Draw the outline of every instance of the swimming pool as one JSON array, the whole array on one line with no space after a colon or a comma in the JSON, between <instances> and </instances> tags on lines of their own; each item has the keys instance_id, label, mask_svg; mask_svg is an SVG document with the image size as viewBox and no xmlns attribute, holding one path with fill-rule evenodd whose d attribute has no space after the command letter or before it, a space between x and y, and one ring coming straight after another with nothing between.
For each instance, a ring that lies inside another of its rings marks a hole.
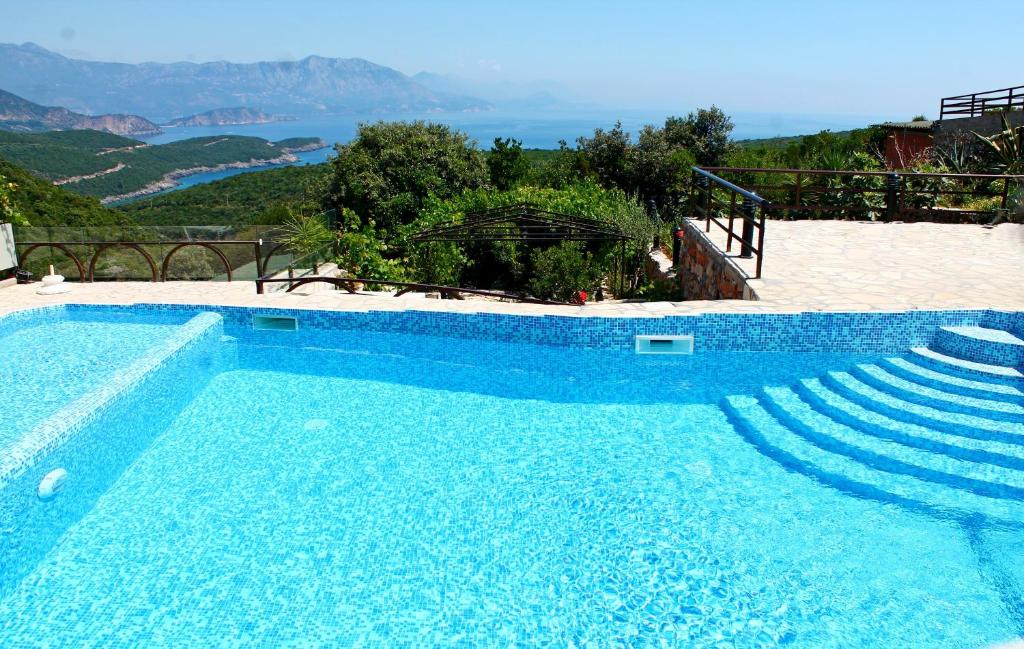
<instances>
[{"instance_id":1,"label":"swimming pool","mask_svg":"<svg viewBox=\"0 0 1024 649\"><path fill-rule=\"evenodd\" d=\"M96 376L73 401L86 403L69 413L56 405L20 435L33 435L45 423L54 442L0 477L5 502L0 513L0 646L595 645L859 647L979 647L1023 634L1024 543L1024 382L1007 367L1020 364L1012 339L989 340L974 327L1021 332L1022 314L963 312L595 319L409 313L343 313L141 306L128 309L71 307L0 320L0 350L15 340L27 347L57 324L74 343L59 354L89 353L124 368ZM696 353L690 356L636 355L632 346L636 334L694 334ZM35 494L39 478L55 466L68 469L67 487L45 502ZM297 318L297 331L254 331L253 316L268 313ZM159 328L110 354L108 342L133 325Z\"/></svg>"}]
</instances>

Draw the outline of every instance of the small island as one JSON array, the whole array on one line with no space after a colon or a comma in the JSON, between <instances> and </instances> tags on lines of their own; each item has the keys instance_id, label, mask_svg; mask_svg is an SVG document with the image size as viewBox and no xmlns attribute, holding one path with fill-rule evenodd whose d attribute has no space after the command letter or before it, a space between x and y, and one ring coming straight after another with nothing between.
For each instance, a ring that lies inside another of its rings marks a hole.
<instances>
[{"instance_id":1,"label":"small island","mask_svg":"<svg viewBox=\"0 0 1024 649\"><path fill-rule=\"evenodd\" d=\"M328 145L323 139L316 137L294 137L284 139L274 142L274 145L278 147L285 153L299 153L319 150L327 147Z\"/></svg>"},{"instance_id":2,"label":"small island","mask_svg":"<svg viewBox=\"0 0 1024 649\"><path fill-rule=\"evenodd\" d=\"M231 107L211 110L193 115L172 120L163 126L170 127L201 127L260 124L284 121L294 121L298 118L292 116L267 114L260 110L244 107Z\"/></svg>"}]
</instances>

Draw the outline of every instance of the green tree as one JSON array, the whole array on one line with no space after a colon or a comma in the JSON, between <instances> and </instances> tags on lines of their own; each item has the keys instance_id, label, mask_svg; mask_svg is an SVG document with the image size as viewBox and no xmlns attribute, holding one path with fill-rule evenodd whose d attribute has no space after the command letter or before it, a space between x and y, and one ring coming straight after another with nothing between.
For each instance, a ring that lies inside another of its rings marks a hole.
<instances>
[{"instance_id":1,"label":"green tree","mask_svg":"<svg viewBox=\"0 0 1024 649\"><path fill-rule=\"evenodd\" d=\"M581 137L577 139L577 164L580 165L582 175L594 177L604 186L610 188L618 188L628 192L631 188L629 162L632 145L629 133L623 130L621 122L617 122L611 130L595 129L593 137Z\"/></svg>"},{"instance_id":2,"label":"green tree","mask_svg":"<svg viewBox=\"0 0 1024 649\"><path fill-rule=\"evenodd\" d=\"M580 153L575 149L571 148L565 140L559 140L559 150L553 152L549 158L536 165L531 171L527 182L534 186L561 189L584 180L584 173L583 166L580 162Z\"/></svg>"},{"instance_id":3,"label":"green tree","mask_svg":"<svg viewBox=\"0 0 1024 649\"><path fill-rule=\"evenodd\" d=\"M487 165L489 170L491 183L500 191L505 191L517 185L526 177L530 170L530 166L524 155L521 141L509 138L495 138L493 146L487 157Z\"/></svg>"},{"instance_id":4,"label":"green tree","mask_svg":"<svg viewBox=\"0 0 1024 649\"><path fill-rule=\"evenodd\" d=\"M667 130L645 125L640 134L637 143L630 152L630 186L626 191L634 193L646 204L653 203L660 211L674 204L685 194L690 173L690 169L696 162L694 155L690 150L671 141L666 135Z\"/></svg>"},{"instance_id":5,"label":"green tree","mask_svg":"<svg viewBox=\"0 0 1024 649\"><path fill-rule=\"evenodd\" d=\"M730 118L719 108L714 106L689 113L686 118L668 117L664 125L665 136L671 146L688 149L693 155L698 165L719 166L723 164L732 147L729 139L734 126Z\"/></svg>"},{"instance_id":6,"label":"green tree","mask_svg":"<svg viewBox=\"0 0 1024 649\"><path fill-rule=\"evenodd\" d=\"M714 166L724 164L726 157L733 148L729 139L733 126L728 116L715 106L689 114L686 118L668 117L662 127L644 125L635 144L619 122L610 130L596 129L592 138L582 137L578 139L573 163L577 176L594 178L606 187L620 189L630 195L635 195L646 204L653 204L660 210L674 206L685 192L689 177L689 168L695 164Z\"/></svg>"},{"instance_id":7,"label":"green tree","mask_svg":"<svg viewBox=\"0 0 1024 649\"><path fill-rule=\"evenodd\" d=\"M357 136L351 143L336 146L338 155L332 162L332 175L328 187L328 207L353 209L365 223L373 222L379 227L389 231L415 219L424 201L430 196L446 198L487 185L487 168L483 156L466 135L441 124L418 122L360 124Z\"/></svg>"}]
</instances>

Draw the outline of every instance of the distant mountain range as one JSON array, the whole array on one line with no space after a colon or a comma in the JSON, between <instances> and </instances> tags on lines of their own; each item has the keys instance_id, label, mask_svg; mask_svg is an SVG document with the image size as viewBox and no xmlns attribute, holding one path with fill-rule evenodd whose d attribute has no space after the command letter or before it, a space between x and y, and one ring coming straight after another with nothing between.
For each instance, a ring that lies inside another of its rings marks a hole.
<instances>
[{"instance_id":1,"label":"distant mountain range","mask_svg":"<svg viewBox=\"0 0 1024 649\"><path fill-rule=\"evenodd\" d=\"M506 81L476 81L449 74L440 74L424 71L411 76L413 80L434 91L455 95L482 97L504 110L532 112L543 112L586 109L594 108L594 104L573 98L572 93L558 83L547 81L537 81L521 83Z\"/></svg>"},{"instance_id":2,"label":"distant mountain range","mask_svg":"<svg viewBox=\"0 0 1024 649\"><path fill-rule=\"evenodd\" d=\"M164 125L170 127L196 127L259 124L295 120L296 118L289 116L267 114L260 110L242 107L215 109L187 117L183 117L169 121Z\"/></svg>"},{"instance_id":3,"label":"distant mountain range","mask_svg":"<svg viewBox=\"0 0 1024 649\"><path fill-rule=\"evenodd\" d=\"M31 43L19 44L0 44L0 87L42 104L63 106L88 114L130 112L161 121L229 106L258 106L268 111L299 116L409 112L476 111L492 109L490 102L469 96L429 88L399 71L358 58L341 59L310 56L297 61L242 63L221 62L193 63L188 62L127 64L71 59Z\"/></svg>"},{"instance_id":4,"label":"distant mountain range","mask_svg":"<svg viewBox=\"0 0 1024 649\"><path fill-rule=\"evenodd\" d=\"M162 130L154 123L140 116L121 114L85 115L71 111L66 108L40 105L0 89L0 129L13 131L30 132L77 129L91 129L126 136L145 136L161 134Z\"/></svg>"}]
</instances>

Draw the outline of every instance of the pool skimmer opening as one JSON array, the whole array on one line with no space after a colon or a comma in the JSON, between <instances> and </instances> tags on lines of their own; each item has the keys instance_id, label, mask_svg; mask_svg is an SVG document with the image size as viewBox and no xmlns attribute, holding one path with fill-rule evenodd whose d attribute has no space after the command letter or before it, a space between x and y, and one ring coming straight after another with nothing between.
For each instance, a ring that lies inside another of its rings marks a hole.
<instances>
[{"instance_id":1,"label":"pool skimmer opening","mask_svg":"<svg viewBox=\"0 0 1024 649\"><path fill-rule=\"evenodd\" d=\"M661 354L688 355L694 352L694 337L690 335L637 335L635 339L635 353L640 354Z\"/></svg>"},{"instance_id":2,"label":"pool skimmer opening","mask_svg":"<svg viewBox=\"0 0 1024 649\"><path fill-rule=\"evenodd\" d=\"M253 315L253 330L276 331L295 331L298 329L297 318L289 316L257 315Z\"/></svg>"}]
</instances>

